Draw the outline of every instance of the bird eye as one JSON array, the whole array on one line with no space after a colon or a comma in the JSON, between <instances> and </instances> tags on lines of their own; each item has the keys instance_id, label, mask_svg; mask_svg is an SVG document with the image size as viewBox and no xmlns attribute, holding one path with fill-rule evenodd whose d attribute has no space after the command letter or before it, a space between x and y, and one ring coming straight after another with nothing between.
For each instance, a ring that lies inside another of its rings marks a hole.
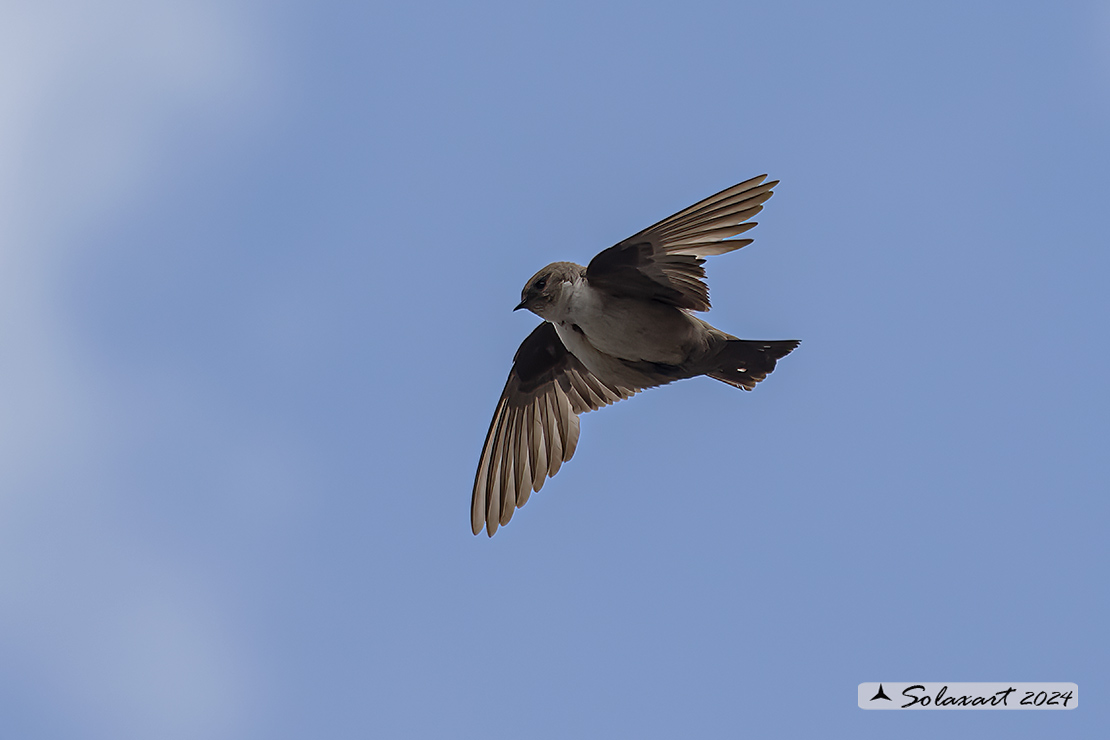
<instances>
[{"instance_id":1,"label":"bird eye","mask_svg":"<svg viewBox=\"0 0 1110 740\"><path fill-rule=\"evenodd\" d=\"M543 290L546 285L546 278L542 278L536 281L535 286L539 290Z\"/></svg>"}]
</instances>

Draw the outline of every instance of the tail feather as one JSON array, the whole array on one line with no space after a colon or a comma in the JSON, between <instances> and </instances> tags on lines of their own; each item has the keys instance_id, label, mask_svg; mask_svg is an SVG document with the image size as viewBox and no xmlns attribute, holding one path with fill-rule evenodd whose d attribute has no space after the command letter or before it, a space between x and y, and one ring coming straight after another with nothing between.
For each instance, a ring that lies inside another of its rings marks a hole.
<instances>
[{"instance_id":1,"label":"tail feather","mask_svg":"<svg viewBox=\"0 0 1110 740\"><path fill-rule=\"evenodd\" d=\"M801 343L797 340L783 340L769 341L729 339L717 357L718 369L705 374L710 377L745 390L753 390L755 386L774 370L777 361L791 352Z\"/></svg>"}]
</instances>

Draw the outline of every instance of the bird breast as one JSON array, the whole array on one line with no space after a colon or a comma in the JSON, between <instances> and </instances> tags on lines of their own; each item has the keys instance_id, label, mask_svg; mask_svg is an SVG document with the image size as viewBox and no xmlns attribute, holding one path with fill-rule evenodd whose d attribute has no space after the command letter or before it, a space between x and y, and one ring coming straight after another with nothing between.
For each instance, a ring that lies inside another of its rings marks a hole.
<instances>
[{"instance_id":1,"label":"bird breast","mask_svg":"<svg viewBox=\"0 0 1110 740\"><path fill-rule=\"evenodd\" d=\"M680 309L655 301L617 297L595 289L583 279L568 286L556 307L552 320L568 349L582 360L572 345L579 343L573 335L579 335L600 352L620 359L679 365L685 363L698 348L703 350L708 338L701 336L705 332L694 318Z\"/></svg>"}]
</instances>

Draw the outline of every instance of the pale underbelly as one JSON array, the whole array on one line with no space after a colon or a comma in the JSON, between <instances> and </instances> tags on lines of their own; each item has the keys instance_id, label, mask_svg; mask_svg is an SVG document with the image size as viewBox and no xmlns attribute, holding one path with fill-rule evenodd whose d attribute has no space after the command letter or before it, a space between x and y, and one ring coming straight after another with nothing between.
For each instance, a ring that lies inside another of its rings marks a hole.
<instances>
[{"instance_id":1,"label":"pale underbelly","mask_svg":"<svg viewBox=\"0 0 1110 740\"><path fill-rule=\"evenodd\" d=\"M700 327L694 319L678 309L657 303L610 298L601 305L573 305L556 327L564 330L558 333L579 334L573 327L577 326L588 342L599 351L620 359L677 365L686 361L697 344Z\"/></svg>"}]
</instances>

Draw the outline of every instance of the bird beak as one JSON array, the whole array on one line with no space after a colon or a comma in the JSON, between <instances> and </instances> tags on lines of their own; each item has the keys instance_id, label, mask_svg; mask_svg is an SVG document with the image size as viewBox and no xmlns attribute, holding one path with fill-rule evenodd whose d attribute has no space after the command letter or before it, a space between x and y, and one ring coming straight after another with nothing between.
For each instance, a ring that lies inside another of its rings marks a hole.
<instances>
[{"instance_id":1,"label":"bird beak","mask_svg":"<svg viewBox=\"0 0 1110 740\"><path fill-rule=\"evenodd\" d=\"M523 300L522 299L521 303L516 306L513 310L514 311L522 309L526 307L525 305L525 301Z\"/></svg>"}]
</instances>

